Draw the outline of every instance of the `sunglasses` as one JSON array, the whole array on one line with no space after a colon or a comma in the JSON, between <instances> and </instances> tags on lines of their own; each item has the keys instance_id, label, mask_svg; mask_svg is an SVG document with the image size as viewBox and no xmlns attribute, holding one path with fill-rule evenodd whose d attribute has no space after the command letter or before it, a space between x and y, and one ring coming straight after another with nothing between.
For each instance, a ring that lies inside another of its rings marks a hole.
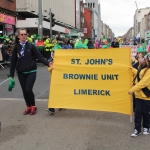
<instances>
[{"instance_id":1,"label":"sunglasses","mask_svg":"<svg viewBox=\"0 0 150 150\"><path fill-rule=\"evenodd\" d=\"M25 36L28 34L20 34L22 37L24 35Z\"/></svg>"}]
</instances>

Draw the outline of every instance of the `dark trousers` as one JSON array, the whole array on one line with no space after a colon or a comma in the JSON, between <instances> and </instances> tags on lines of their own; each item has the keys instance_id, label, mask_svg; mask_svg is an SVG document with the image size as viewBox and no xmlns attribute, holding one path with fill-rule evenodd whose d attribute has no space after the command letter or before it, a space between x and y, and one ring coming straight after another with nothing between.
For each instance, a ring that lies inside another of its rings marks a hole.
<instances>
[{"instance_id":1,"label":"dark trousers","mask_svg":"<svg viewBox=\"0 0 150 150\"><path fill-rule=\"evenodd\" d=\"M135 97L134 92L132 96L133 102L133 112L135 112Z\"/></svg>"},{"instance_id":2,"label":"dark trousers","mask_svg":"<svg viewBox=\"0 0 150 150\"><path fill-rule=\"evenodd\" d=\"M35 83L36 77L36 72L32 72L34 73L25 74L21 73L18 73L18 77L23 93L24 98L27 106L35 106L35 100L33 91L32 91L34 83Z\"/></svg>"},{"instance_id":3,"label":"dark trousers","mask_svg":"<svg viewBox=\"0 0 150 150\"><path fill-rule=\"evenodd\" d=\"M51 56L51 51L46 51L46 55L47 61Z\"/></svg>"},{"instance_id":4,"label":"dark trousers","mask_svg":"<svg viewBox=\"0 0 150 150\"><path fill-rule=\"evenodd\" d=\"M143 128L148 128L149 130L150 118L150 113L149 115L150 111L150 101L146 100L142 100L142 99L135 98L135 104L136 102L135 109L135 116L134 120L135 124L135 129L139 131L140 132L141 132L141 128L142 120L143 118Z\"/></svg>"},{"instance_id":5,"label":"dark trousers","mask_svg":"<svg viewBox=\"0 0 150 150\"><path fill-rule=\"evenodd\" d=\"M6 60L6 47L4 46L1 48L2 52L2 58L3 60L1 61L5 62Z\"/></svg>"}]
</instances>

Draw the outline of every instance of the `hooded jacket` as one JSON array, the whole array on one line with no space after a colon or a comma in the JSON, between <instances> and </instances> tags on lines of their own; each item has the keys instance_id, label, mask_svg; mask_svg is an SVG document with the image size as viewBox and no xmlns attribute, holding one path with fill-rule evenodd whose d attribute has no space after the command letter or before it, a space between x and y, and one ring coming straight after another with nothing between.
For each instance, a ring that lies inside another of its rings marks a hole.
<instances>
[{"instance_id":1,"label":"hooded jacket","mask_svg":"<svg viewBox=\"0 0 150 150\"><path fill-rule=\"evenodd\" d=\"M135 81L135 86L134 86L129 90L133 93L135 93L135 97L141 99L146 100L150 100L150 97L147 97L142 90L142 89L146 87L150 90L150 68L146 69L148 68L145 68L141 70L139 76L140 80L138 83L137 77ZM137 73L137 69L132 68L134 69L132 69L132 74L135 76Z\"/></svg>"}]
</instances>

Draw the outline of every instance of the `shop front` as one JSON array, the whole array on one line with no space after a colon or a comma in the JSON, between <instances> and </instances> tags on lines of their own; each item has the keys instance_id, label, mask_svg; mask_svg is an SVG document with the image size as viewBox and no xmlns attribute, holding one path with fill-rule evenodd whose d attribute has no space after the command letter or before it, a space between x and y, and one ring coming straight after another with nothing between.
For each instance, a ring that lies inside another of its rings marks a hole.
<instances>
[{"instance_id":1,"label":"shop front","mask_svg":"<svg viewBox=\"0 0 150 150\"><path fill-rule=\"evenodd\" d=\"M16 18L12 16L7 15L2 13L0 13L0 35L9 35L14 34L14 31L16 22Z\"/></svg>"}]
</instances>

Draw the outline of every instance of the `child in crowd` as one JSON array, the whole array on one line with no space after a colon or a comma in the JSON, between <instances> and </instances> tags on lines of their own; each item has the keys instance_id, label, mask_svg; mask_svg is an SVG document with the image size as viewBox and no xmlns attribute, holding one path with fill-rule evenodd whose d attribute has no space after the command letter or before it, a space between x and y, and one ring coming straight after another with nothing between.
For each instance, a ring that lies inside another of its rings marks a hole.
<instances>
[{"instance_id":1,"label":"child in crowd","mask_svg":"<svg viewBox=\"0 0 150 150\"><path fill-rule=\"evenodd\" d=\"M51 62L51 66L49 67L47 67L47 69L50 73L50 75L53 69L53 61L55 50L62 49L62 47L56 42L52 50L51 56L48 61ZM46 111L52 115L54 115L55 111L55 109L53 108L47 108ZM64 109L59 108L58 110L60 111Z\"/></svg>"},{"instance_id":2,"label":"child in crowd","mask_svg":"<svg viewBox=\"0 0 150 150\"><path fill-rule=\"evenodd\" d=\"M135 77L134 78L133 82L134 86L128 91L128 95L129 93L130 95L134 93L135 95L135 117L134 122L135 124L134 133L131 134L131 137L136 137L141 134L141 126L143 126L143 133L144 135L148 135L149 134L150 116L150 89L150 54L147 54L141 61L141 58L142 56L139 57L139 65L138 70L134 68L132 68L132 72ZM143 123L142 125L142 121L143 119Z\"/></svg>"}]
</instances>

